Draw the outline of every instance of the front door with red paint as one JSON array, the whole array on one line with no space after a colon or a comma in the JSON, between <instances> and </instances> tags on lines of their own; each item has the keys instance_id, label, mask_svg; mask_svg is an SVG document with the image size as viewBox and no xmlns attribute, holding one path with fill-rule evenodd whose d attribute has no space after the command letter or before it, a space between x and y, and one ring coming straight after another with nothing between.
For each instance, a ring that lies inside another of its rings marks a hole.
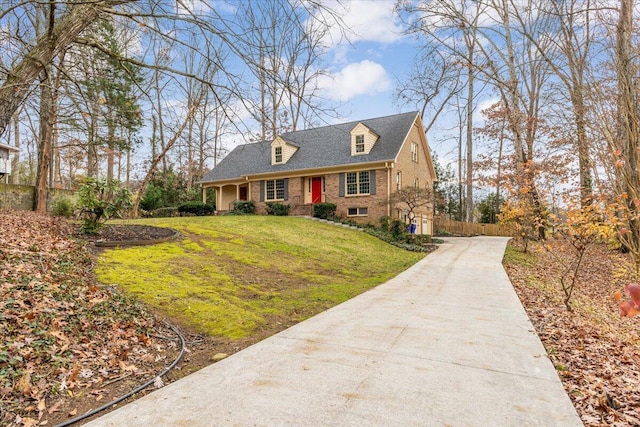
<instances>
[{"instance_id":1,"label":"front door with red paint","mask_svg":"<svg viewBox=\"0 0 640 427\"><path fill-rule=\"evenodd\" d=\"M311 199L312 203L318 203L322 202L322 177L314 177L310 179L312 180L311 184Z\"/></svg>"}]
</instances>

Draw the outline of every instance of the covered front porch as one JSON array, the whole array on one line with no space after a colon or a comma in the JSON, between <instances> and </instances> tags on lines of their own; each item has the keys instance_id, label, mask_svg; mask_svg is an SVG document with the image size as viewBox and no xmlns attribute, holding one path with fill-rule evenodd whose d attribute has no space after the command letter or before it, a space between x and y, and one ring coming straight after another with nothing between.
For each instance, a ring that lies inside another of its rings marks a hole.
<instances>
[{"instance_id":1,"label":"covered front porch","mask_svg":"<svg viewBox=\"0 0 640 427\"><path fill-rule=\"evenodd\" d=\"M216 212L223 213L233 210L233 203L238 200L246 201L251 199L251 190L248 182L243 182L241 183L237 183L208 186L203 186L202 197L202 202L207 203L207 199L206 190L213 187L215 194Z\"/></svg>"}]
</instances>

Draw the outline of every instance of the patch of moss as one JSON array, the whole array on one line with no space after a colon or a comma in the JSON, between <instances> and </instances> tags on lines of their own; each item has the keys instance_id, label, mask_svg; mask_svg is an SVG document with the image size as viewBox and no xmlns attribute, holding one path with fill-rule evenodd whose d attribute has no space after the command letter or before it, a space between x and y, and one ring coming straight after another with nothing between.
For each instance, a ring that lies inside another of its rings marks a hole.
<instances>
[{"instance_id":1,"label":"patch of moss","mask_svg":"<svg viewBox=\"0 0 640 427\"><path fill-rule=\"evenodd\" d=\"M512 245L507 245L503 261L506 265L510 263L521 265L527 267L534 267L537 263L537 257L529 252L524 253L521 249L513 247Z\"/></svg>"},{"instance_id":2,"label":"patch of moss","mask_svg":"<svg viewBox=\"0 0 640 427\"><path fill-rule=\"evenodd\" d=\"M387 280L421 259L425 254L408 252L389 245L367 234L343 229L295 217L255 216L220 216L215 217L161 218L141 220L133 222L176 229L182 233L182 240L153 246L106 250L100 257L96 272L102 282L118 285L128 293L192 327L211 335L236 339L249 335L275 318L284 322L299 321L339 303Z\"/></svg>"}]
</instances>

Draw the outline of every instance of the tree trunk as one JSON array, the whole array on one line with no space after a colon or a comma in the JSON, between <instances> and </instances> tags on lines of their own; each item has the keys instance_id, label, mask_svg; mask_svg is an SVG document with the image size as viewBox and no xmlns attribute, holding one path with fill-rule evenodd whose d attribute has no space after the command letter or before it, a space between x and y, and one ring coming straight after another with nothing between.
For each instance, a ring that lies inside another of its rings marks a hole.
<instances>
[{"instance_id":1,"label":"tree trunk","mask_svg":"<svg viewBox=\"0 0 640 427\"><path fill-rule=\"evenodd\" d=\"M640 208L635 202L640 196L640 181L638 173L638 156L640 124L638 123L639 117L637 109L632 77L636 75L632 61L632 48L633 8L634 2L630 0L621 0L619 22L618 21L616 51L618 86L619 95L618 102L618 139L622 148L622 156L627 159L624 164L624 181L622 185L627 196L625 200L627 211L627 218L630 236L625 236L628 243L628 248L635 257L636 265L640 266Z\"/></svg>"},{"instance_id":2,"label":"tree trunk","mask_svg":"<svg viewBox=\"0 0 640 427\"><path fill-rule=\"evenodd\" d=\"M20 181L19 173L20 159L20 153L16 152L13 156L12 161L12 172L10 178L11 184L18 184ZM15 148L20 149L20 126L19 115L17 111L14 115L14 144Z\"/></svg>"},{"instance_id":3,"label":"tree trunk","mask_svg":"<svg viewBox=\"0 0 640 427\"><path fill-rule=\"evenodd\" d=\"M138 190L132 210L132 215L134 218L138 216L139 204L146 190L147 186L155 171L159 163L165 159L167 153L173 146L182 133L193 116L197 108L197 104L193 104L190 108L187 113L184 121L171 139L167 143L157 157L153 159L151 164Z\"/></svg>"},{"instance_id":4,"label":"tree trunk","mask_svg":"<svg viewBox=\"0 0 640 427\"><path fill-rule=\"evenodd\" d=\"M49 171L51 160L51 156L53 131L53 92L52 81L49 71L46 67L41 80L41 89L39 127L38 161L34 199L34 210L38 213L44 214L47 210L47 203L49 184Z\"/></svg>"},{"instance_id":5,"label":"tree trunk","mask_svg":"<svg viewBox=\"0 0 640 427\"><path fill-rule=\"evenodd\" d=\"M91 178L92 177L98 177L98 164L97 129L97 118L98 114L97 109L92 103L92 110L91 115L89 119L90 123L89 128L89 132L87 144L87 176Z\"/></svg>"},{"instance_id":6,"label":"tree trunk","mask_svg":"<svg viewBox=\"0 0 640 427\"><path fill-rule=\"evenodd\" d=\"M474 53L474 44L470 43L468 47L469 51L468 78L467 112L466 135L466 205L465 214L467 222L473 222L473 111L474 89L474 74L472 61Z\"/></svg>"},{"instance_id":7,"label":"tree trunk","mask_svg":"<svg viewBox=\"0 0 640 427\"><path fill-rule=\"evenodd\" d=\"M572 96L574 107L574 113L575 119L579 166L580 196L582 208L592 204L592 190L593 184L591 170L591 164L586 126L584 101L583 96L582 89L578 88Z\"/></svg>"}]
</instances>

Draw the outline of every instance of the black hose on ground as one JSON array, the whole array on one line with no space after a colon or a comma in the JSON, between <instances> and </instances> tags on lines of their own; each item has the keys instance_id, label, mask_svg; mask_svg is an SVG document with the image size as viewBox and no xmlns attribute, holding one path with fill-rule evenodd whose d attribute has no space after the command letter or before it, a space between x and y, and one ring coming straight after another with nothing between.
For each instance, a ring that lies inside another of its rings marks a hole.
<instances>
[{"instance_id":1,"label":"black hose on ground","mask_svg":"<svg viewBox=\"0 0 640 427\"><path fill-rule=\"evenodd\" d=\"M155 377L126 394L102 406L57 425L54 427L66 427L83 420L111 407L112 406L121 402L153 384L157 378L163 376L176 366L181 359L186 349L186 342L183 336L173 325L167 324L179 338L181 343L181 349L176 359L163 371Z\"/></svg>"}]
</instances>

